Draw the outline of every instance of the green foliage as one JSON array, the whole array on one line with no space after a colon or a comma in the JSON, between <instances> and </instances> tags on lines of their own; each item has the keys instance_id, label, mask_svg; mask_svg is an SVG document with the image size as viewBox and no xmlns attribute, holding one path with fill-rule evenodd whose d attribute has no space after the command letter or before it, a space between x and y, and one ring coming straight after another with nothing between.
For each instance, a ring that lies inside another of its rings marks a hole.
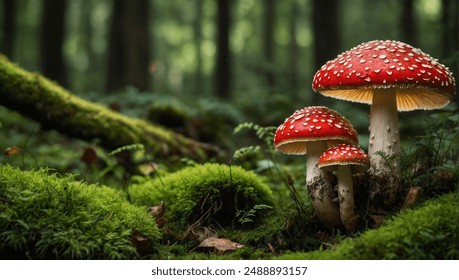
<instances>
[{"instance_id":1,"label":"green foliage","mask_svg":"<svg viewBox=\"0 0 459 280\"><path fill-rule=\"evenodd\" d=\"M459 137L459 116L453 111L446 111L438 113L432 114L430 118L426 120L425 127L425 132L421 135L415 137L411 147L402 150L401 161L402 178L406 187L417 186L422 187L424 193L428 195L450 192L456 189L459 176L459 166L456 164L459 157L459 143L457 140Z\"/></svg>"},{"instance_id":2,"label":"green foliage","mask_svg":"<svg viewBox=\"0 0 459 280\"><path fill-rule=\"evenodd\" d=\"M287 178L281 173L280 168L276 162L275 156L276 152L274 148L273 139L277 128L273 126L264 127L252 122L246 122L238 125L234 130L234 134L240 133L242 130L246 129L254 131L258 139L264 142L264 149L262 149L260 145L243 147L234 152L232 160L237 160L242 158L246 158L250 155L255 156L257 155L266 157L266 159L257 161L257 171L267 171L270 175L272 180L275 181L273 177L278 177L278 179L282 181L281 187L285 186L285 190L288 190L288 194L291 200L295 205L298 214L307 216L306 211L307 212L306 206L298 191L293 184L291 176L287 174ZM301 172L302 181L304 177L304 169Z\"/></svg>"},{"instance_id":3,"label":"green foliage","mask_svg":"<svg viewBox=\"0 0 459 280\"><path fill-rule=\"evenodd\" d=\"M132 144L130 145L126 145L118 148L114 150L107 154L108 156L112 156L122 152L129 151L133 151L137 150L143 152L145 151L144 145L140 144Z\"/></svg>"},{"instance_id":4,"label":"green foliage","mask_svg":"<svg viewBox=\"0 0 459 280\"><path fill-rule=\"evenodd\" d=\"M276 127L272 126L264 127L259 125L252 122L246 122L239 124L234 130L234 134L236 134L240 132L244 129L246 129L253 130L258 138L259 139L264 141L269 149L271 150L274 148L273 145L273 141L276 129Z\"/></svg>"},{"instance_id":5,"label":"green foliage","mask_svg":"<svg viewBox=\"0 0 459 280\"><path fill-rule=\"evenodd\" d=\"M428 201L416 209L403 210L400 214L386 221L380 228L366 231L358 237L345 239L342 243L337 245L334 250L321 250L304 253L292 253L281 255L279 259L459 259L458 228L459 207L457 194L450 193Z\"/></svg>"},{"instance_id":6,"label":"green foliage","mask_svg":"<svg viewBox=\"0 0 459 280\"><path fill-rule=\"evenodd\" d=\"M206 163L207 164L188 167L176 172L165 175L143 183L129 186L128 192L131 200L137 204L152 206L163 200L167 210L166 214L171 222L183 223L201 221L202 224L216 222L221 225L230 225L238 220L236 216L237 211L247 211L260 204L272 205L272 193L268 186L262 181L261 177L256 176L253 172L247 171L238 166L230 166Z\"/></svg>"},{"instance_id":7,"label":"green foliage","mask_svg":"<svg viewBox=\"0 0 459 280\"><path fill-rule=\"evenodd\" d=\"M140 257L130 242L132 230L136 230L155 244L160 237L159 231L151 216L147 213L145 208L133 206L126 201L119 192L104 186L89 185L85 183L76 181L71 177L61 177L43 169L39 171L24 171L5 165L0 165L0 258L65 259L128 259Z\"/></svg>"},{"instance_id":8,"label":"green foliage","mask_svg":"<svg viewBox=\"0 0 459 280\"><path fill-rule=\"evenodd\" d=\"M251 223L254 222L253 218L257 217L256 216L257 211L260 210L272 209L274 207L264 204L257 204L252 208L246 211L242 210L237 210L236 213L236 217L238 221L241 225L243 225L247 223Z\"/></svg>"}]
</instances>

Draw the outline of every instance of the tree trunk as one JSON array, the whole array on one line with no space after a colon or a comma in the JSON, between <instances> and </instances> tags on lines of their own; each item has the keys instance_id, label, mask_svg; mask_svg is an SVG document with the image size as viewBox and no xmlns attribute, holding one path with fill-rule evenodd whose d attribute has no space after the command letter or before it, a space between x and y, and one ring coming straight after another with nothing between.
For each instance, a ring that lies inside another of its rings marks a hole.
<instances>
[{"instance_id":1,"label":"tree trunk","mask_svg":"<svg viewBox=\"0 0 459 280\"><path fill-rule=\"evenodd\" d=\"M102 106L79 98L39 74L28 72L9 62L6 57L0 55L0 105L16 111L41 123L45 129L54 129L69 136L91 141L97 140L100 145L109 149L113 149L132 144L143 144L147 150L152 152L156 156L169 157L188 157L196 159L203 159L210 155L215 155L219 151L216 147L193 140L143 120L130 118L110 110Z\"/></svg>"},{"instance_id":2,"label":"tree trunk","mask_svg":"<svg viewBox=\"0 0 459 280\"><path fill-rule=\"evenodd\" d=\"M67 71L64 60L63 47L65 33L67 0L43 0L42 4L43 6L42 22L41 27L41 70L44 75L49 78L56 81L63 86L68 86Z\"/></svg>"},{"instance_id":3,"label":"tree trunk","mask_svg":"<svg viewBox=\"0 0 459 280\"><path fill-rule=\"evenodd\" d=\"M417 45L416 34L414 14L414 9L413 0L403 0L402 3L402 13L400 21L400 26L401 28L403 41L411 45L415 46Z\"/></svg>"},{"instance_id":4,"label":"tree trunk","mask_svg":"<svg viewBox=\"0 0 459 280\"><path fill-rule=\"evenodd\" d=\"M313 21L315 49L315 65L317 70L327 61L337 56L340 52L340 46L339 13L338 0L313 0Z\"/></svg>"},{"instance_id":5,"label":"tree trunk","mask_svg":"<svg viewBox=\"0 0 459 280\"><path fill-rule=\"evenodd\" d=\"M3 53L9 57L12 57L15 38L15 26L16 16L17 4L16 6L17 1L13 0L2 0L3 8L3 33L2 44L0 49Z\"/></svg>"},{"instance_id":6,"label":"tree trunk","mask_svg":"<svg viewBox=\"0 0 459 280\"><path fill-rule=\"evenodd\" d=\"M273 72L274 66L274 41L275 15L275 0L266 0L263 5L264 13L263 19L264 23L262 47L264 54L264 65L263 69L266 82L269 88L272 89L275 84L275 73Z\"/></svg>"},{"instance_id":7,"label":"tree trunk","mask_svg":"<svg viewBox=\"0 0 459 280\"><path fill-rule=\"evenodd\" d=\"M298 63L297 64L298 58L298 46L296 38L297 32L297 26L296 21L298 16L298 12L299 6L297 1L292 1L291 12L289 31L290 35L290 46L289 44L290 52L289 51L290 60L289 86L292 90L296 91L298 87L298 71L297 67Z\"/></svg>"},{"instance_id":8,"label":"tree trunk","mask_svg":"<svg viewBox=\"0 0 459 280\"><path fill-rule=\"evenodd\" d=\"M196 0L196 17L194 20L194 37L196 49L196 58L195 83L195 92L202 95L204 88L203 84L202 61L202 53L201 55L202 49L201 47L202 43L202 29L203 7L203 0Z\"/></svg>"},{"instance_id":9,"label":"tree trunk","mask_svg":"<svg viewBox=\"0 0 459 280\"><path fill-rule=\"evenodd\" d=\"M459 0L442 0L442 6L443 10L441 19L442 23L442 52L443 57L446 61L450 61L450 63L446 65L449 66L456 80L459 81L459 60L457 51L459 50ZM459 95L456 94L456 99L455 101L459 109Z\"/></svg>"},{"instance_id":10,"label":"tree trunk","mask_svg":"<svg viewBox=\"0 0 459 280\"><path fill-rule=\"evenodd\" d=\"M113 5L113 12L110 30L110 38L106 87L107 92L116 91L128 85L132 85L140 90L149 90L149 73L148 69L150 61L149 38L149 0L134 0L130 1L114 0Z\"/></svg>"},{"instance_id":11,"label":"tree trunk","mask_svg":"<svg viewBox=\"0 0 459 280\"><path fill-rule=\"evenodd\" d=\"M230 20L230 0L218 0L218 7L217 26L218 30L217 39L217 58L215 71L216 87L216 96L225 99L230 99L231 69L231 58L229 42Z\"/></svg>"},{"instance_id":12,"label":"tree trunk","mask_svg":"<svg viewBox=\"0 0 459 280\"><path fill-rule=\"evenodd\" d=\"M313 0L313 21L314 39L315 69L318 70L323 64L337 56L340 52L340 41L339 18L339 5L340 1L336 0ZM318 105L325 102L330 102L319 94L314 94L312 97L312 102Z\"/></svg>"}]
</instances>

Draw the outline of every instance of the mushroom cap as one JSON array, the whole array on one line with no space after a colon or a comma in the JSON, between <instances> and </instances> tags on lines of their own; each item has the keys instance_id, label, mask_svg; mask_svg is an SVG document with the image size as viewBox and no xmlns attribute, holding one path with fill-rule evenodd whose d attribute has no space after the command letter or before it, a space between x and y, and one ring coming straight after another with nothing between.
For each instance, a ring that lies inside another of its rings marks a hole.
<instances>
[{"instance_id":1,"label":"mushroom cap","mask_svg":"<svg viewBox=\"0 0 459 280\"><path fill-rule=\"evenodd\" d=\"M327 62L316 73L313 79L312 88L324 95L340 99L368 104L372 104L372 89L397 88L397 111L408 111L418 109L437 109L446 106L454 96L456 91L455 79L449 69L424 52L405 43L396 41L384 41L376 40L361 44L341 54L336 58Z\"/></svg>"},{"instance_id":2,"label":"mushroom cap","mask_svg":"<svg viewBox=\"0 0 459 280\"><path fill-rule=\"evenodd\" d=\"M277 150L287 154L291 154L302 155L307 153L307 142L316 141L326 141L327 147L333 146L339 143L349 143L358 144L358 135L350 122L336 111L322 106L311 106L296 111L289 117L277 128L274 139L274 145Z\"/></svg>"},{"instance_id":3,"label":"mushroom cap","mask_svg":"<svg viewBox=\"0 0 459 280\"><path fill-rule=\"evenodd\" d=\"M323 153L319 159L318 167L328 171L332 171L337 169L339 165L351 165L351 168L354 173L361 173L366 171L369 167L369 158L367 154L359 147L349 144L340 144L336 146L331 148L330 148Z\"/></svg>"}]
</instances>

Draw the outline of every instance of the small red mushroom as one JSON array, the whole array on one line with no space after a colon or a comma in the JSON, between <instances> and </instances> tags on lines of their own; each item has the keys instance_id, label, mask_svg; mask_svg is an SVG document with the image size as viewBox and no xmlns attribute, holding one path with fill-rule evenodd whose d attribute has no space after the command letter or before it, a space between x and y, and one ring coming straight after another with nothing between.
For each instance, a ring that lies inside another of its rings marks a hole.
<instances>
[{"instance_id":1,"label":"small red mushroom","mask_svg":"<svg viewBox=\"0 0 459 280\"><path fill-rule=\"evenodd\" d=\"M338 208L329 195L323 186L324 177L317 165L320 155L328 148L336 145L340 143L351 143L356 145L358 141L357 133L350 122L339 113L326 107L320 106L311 106L296 111L289 117L277 128L274 139L274 145L277 150L286 154L303 155L307 154L306 167L306 183L315 209L316 209L319 220L326 226L330 228L336 227L340 222ZM318 181L322 182L320 185Z\"/></svg>"},{"instance_id":2,"label":"small red mushroom","mask_svg":"<svg viewBox=\"0 0 459 280\"><path fill-rule=\"evenodd\" d=\"M324 95L350 101L371 104L369 148L368 152L371 162L372 170L378 177L385 177L390 171L378 151L387 156L395 156L394 186L390 188L396 188L399 181L399 167L397 156L400 152L400 138L398 128L397 111L408 111L418 109L437 109L446 106L455 95L455 81L449 69L430 56L419 49L398 41L383 41L377 40L361 44L341 54L336 58L329 61L318 70L313 79L312 88Z\"/></svg>"},{"instance_id":3,"label":"small red mushroom","mask_svg":"<svg viewBox=\"0 0 459 280\"><path fill-rule=\"evenodd\" d=\"M340 204L340 214L342 223L348 232L353 232L357 226L359 217L355 211L353 183L352 178L352 174L363 173L369 168L369 161L368 156L361 148L348 144L340 144L329 149L323 153L318 162L318 167L324 170L331 171L337 171L336 174L338 181L338 193Z\"/></svg>"}]
</instances>

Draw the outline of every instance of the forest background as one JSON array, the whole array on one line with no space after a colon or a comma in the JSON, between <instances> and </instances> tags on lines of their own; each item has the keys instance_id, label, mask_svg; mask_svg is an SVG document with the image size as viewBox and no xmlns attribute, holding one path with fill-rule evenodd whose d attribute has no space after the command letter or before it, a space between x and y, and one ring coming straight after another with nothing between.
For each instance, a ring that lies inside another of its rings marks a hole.
<instances>
[{"instance_id":1,"label":"forest background","mask_svg":"<svg viewBox=\"0 0 459 280\"><path fill-rule=\"evenodd\" d=\"M228 136L238 124L249 121L265 126L277 126L295 110L306 106L324 105L342 112L361 132L367 132L369 106L326 98L312 91L311 84L314 73L328 60L360 43L375 39L403 41L419 48L450 68L458 81L459 59L459 0L403 0L375 1L353 0L226 1L198 0L194 1L44 0L0 0L0 51L23 68L41 73L65 87L78 96L101 103L130 116L147 118L204 142L210 142L231 151L245 145ZM415 111L404 113L400 118L401 135L405 140L418 134L421 119L427 119L431 112ZM16 137L7 128L0 132L10 134L1 141L3 147L18 145L31 135L34 126L26 122ZM3 119L11 119L13 114L2 107L0 113ZM361 133L360 144L366 149L367 135ZM459 96L446 109L457 110ZM41 153L30 146L30 153ZM53 165L65 165L57 162Z\"/></svg>"}]
</instances>

